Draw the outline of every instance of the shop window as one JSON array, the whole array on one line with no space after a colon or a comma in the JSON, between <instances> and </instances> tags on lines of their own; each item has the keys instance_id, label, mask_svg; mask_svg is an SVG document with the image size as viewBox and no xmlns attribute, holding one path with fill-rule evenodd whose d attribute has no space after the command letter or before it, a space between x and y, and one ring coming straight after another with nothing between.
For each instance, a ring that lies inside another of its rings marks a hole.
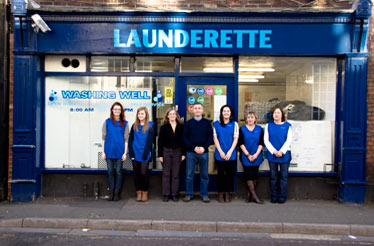
<instances>
[{"instance_id":1,"label":"shop window","mask_svg":"<svg viewBox=\"0 0 374 246\"><path fill-rule=\"evenodd\" d=\"M130 72L130 57L102 56L92 56L91 59L90 68L91 72Z\"/></svg>"},{"instance_id":2,"label":"shop window","mask_svg":"<svg viewBox=\"0 0 374 246\"><path fill-rule=\"evenodd\" d=\"M174 57L144 57L138 56L140 57L136 57L135 70L137 72L174 72L174 68L175 66L174 61Z\"/></svg>"},{"instance_id":3,"label":"shop window","mask_svg":"<svg viewBox=\"0 0 374 246\"><path fill-rule=\"evenodd\" d=\"M195 72L202 73L200 72L207 73L233 73L233 61L232 57L182 57L181 62L181 72Z\"/></svg>"},{"instance_id":4,"label":"shop window","mask_svg":"<svg viewBox=\"0 0 374 246\"><path fill-rule=\"evenodd\" d=\"M164 77L160 78L150 77L125 77L73 76L67 77L53 76L46 77L45 94L45 168L94 169L106 169L106 163L101 160L101 131L103 123L109 116L111 105L116 101L121 102L124 107L126 119L130 128L136 118L136 110L142 106L147 106L150 113L150 119L156 123L156 128L160 126L166 110L175 104L174 97L175 85L174 78ZM133 169L129 158L124 164L124 168ZM161 168L161 164L155 162L149 167L156 168Z\"/></svg>"},{"instance_id":5,"label":"shop window","mask_svg":"<svg viewBox=\"0 0 374 246\"><path fill-rule=\"evenodd\" d=\"M239 64L239 107L238 118L241 125L245 124L245 114L249 111L255 111L258 116L258 123L263 126L269 121L272 107L278 105L282 107L288 119L292 125L293 134L292 149L292 159L289 171L303 171L326 172L334 171L334 144L336 88L336 80L337 66L335 58L306 58L284 57L240 57ZM267 160L260 169L268 169Z\"/></svg>"}]
</instances>

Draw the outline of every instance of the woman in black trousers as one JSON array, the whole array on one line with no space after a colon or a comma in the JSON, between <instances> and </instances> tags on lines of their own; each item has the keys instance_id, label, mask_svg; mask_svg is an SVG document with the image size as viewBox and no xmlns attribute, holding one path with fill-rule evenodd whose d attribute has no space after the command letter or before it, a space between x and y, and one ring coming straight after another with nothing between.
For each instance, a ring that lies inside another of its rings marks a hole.
<instances>
[{"instance_id":1,"label":"woman in black trousers","mask_svg":"<svg viewBox=\"0 0 374 246\"><path fill-rule=\"evenodd\" d=\"M165 202L169 201L171 195L172 200L176 202L178 201L179 183L179 175L181 163L185 158L185 152L183 144L183 125L179 115L174 108L170 108L166 113L163 122L163 124L160 129L158 141L158 155L159 159L162 164L163 168L162 177L162 185L163 201Z\"/></svg>"}]
</instances>

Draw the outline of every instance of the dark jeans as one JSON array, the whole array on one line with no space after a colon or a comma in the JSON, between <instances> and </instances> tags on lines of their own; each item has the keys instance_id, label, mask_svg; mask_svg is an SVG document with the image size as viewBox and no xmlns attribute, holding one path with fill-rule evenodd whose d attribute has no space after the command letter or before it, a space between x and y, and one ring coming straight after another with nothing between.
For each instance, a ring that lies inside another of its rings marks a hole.
<instances>
[{"instance_id":1,"label":"dark jeans","mask_svg":"<svg viewBox=\"0 0 374 246\"><path fill-rule=\"evenodd\" d=\"M122 172L122 163L121 159L106 159L107 165L108 180L108 184L110 189L116 189L120 190L122 186L123 175Z\"/></svg>"},{"instance_id":2,"label":"dark jeans","mask_svg":"<svg viewBox=\"0 0 374 246\"><path fill-rule=\"evenodd\" d=\"M228 161L223 161L215 160L215 162L217 169L218 173L217 174L217 188L218 192L232 192L233 190L234 175L235 169L237 162L236 160Z\"/></svg>"},{"instance_id":3,"label":"dark jeans","mask_svg":"<svg viewBox=\"0 0 374 246\"><path fill-rule=\"evenodd\" d=\"M271 176L270 179L271 199L273 200L277 200L284 201L287 199L288 185L288 176L289 162L287 163L275 163L271 162L269 163ZM279 166L279 171L278 169Z\"/></svg>"},{"instance_id":4,"label":"dark jeans","mask_svg":"<svg viewBox=\"0 0 374 246\"><path fill-rule=\"evenodd\" d=\"M132 163L133 165L134 181L136 191L148 191L149 186L148 167L148 162L140 162L133 160Z\"/></svg>"},{"instance_id":5,"label":"dark jeans","mask_svg":"<svg viewBox=\"0 0 374 246\"><path fill-rule=\"evenodd\" d=\"M162 167L163 165L162 176L162 191L163 195L171 195L175 196L178 194L179 188L179 175L181 163L181 159L182 153L181 149L180 149L163 148L163 160Z\"/></svg>"}]
</instances>

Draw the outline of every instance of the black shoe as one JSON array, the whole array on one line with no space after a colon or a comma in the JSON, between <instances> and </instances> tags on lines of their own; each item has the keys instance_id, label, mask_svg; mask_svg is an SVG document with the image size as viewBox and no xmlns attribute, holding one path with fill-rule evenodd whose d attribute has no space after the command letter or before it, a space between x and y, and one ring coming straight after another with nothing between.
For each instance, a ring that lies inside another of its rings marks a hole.
<instances>
[{"instance_id":1,"label":"black shoe","mask_svg":"<svg viewBox=\"0 0 374 246\"><path fill-rule=\"evenodd\" d=\"M278 202L280 204L284 204L286 201L286 199L279 199Z\"/></svg>"},{"instance_id":2,"label":"black shoe","mask_svg":"<svg viewBox=\"0 0 374 246\"><path fill-rule=\"evenodd\" d=\"M110 201L113 201L114 190L113 189L109 189L109 198L106 200Z\"/></svg>"},{"instance_id":3,"label":"black shoe","mask_svg":"<svg viewBox=\"0 0 374 246\"><path fill-rule=\"evenodd\" d=\"M278 199L273 199L272 197L271 202L272 203L277 203L278 201Z\"/></svg>"},{"instance_id":4,"label":"black shoe","mask_svg":"<svg viewBox=\"0 0 374 246\"><path fill-rule=\"evenodd\" d=\"M169 196L168 195L164 195L163 198L163 202L168 202L169 200Z\"/></svg>"},{"instance_id":5,"label":"black shoe","mask_svg":"<svg viewBox=\"0 0 374 246\"><path fill-rule=\"evenodd\" d=\"M114 191L114 196L113 201L119 201L120 199L119 194L120 196L120 190L116 189Z\"/></svg>"},{"instance_id":6,"label":"black shoe","mask_svg":"<svg viewBox=\"0 0 374 246\"><path fill-rule=\"evenodd\" d=\"M179 201L178 196L174 195L176 196L172 196L172 200L175 202L178 202Z\"/></svg>"}]
</instances>

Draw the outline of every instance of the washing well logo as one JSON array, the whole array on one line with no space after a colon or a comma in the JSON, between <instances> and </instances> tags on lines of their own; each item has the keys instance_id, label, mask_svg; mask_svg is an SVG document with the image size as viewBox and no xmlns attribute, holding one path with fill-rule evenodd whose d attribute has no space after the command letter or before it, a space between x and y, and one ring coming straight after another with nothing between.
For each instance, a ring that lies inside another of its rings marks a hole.
<instances>
[{"instance_id":1,"label":"washing well logo","mask_svg":"<svg viewBox=\"0 0 374 246\"><path fill-rule=\"evenodd\" d=\"M155 96L153 97L153 101L156 102L162 102L162 95L159 89L156 94L155 92Z\"/></svg>"},{"instance_id":2,"label":"washing well logo","mask_svg":"<svg viewBox=\"0 0 374 246\"><path fill-rule=\"evenodd\" d=\"M56 91L52 90L51 91L51 92L49 96L49 101L54 102L56 102L58 100L57 93Z\"/></svg>"}]
</instances>

